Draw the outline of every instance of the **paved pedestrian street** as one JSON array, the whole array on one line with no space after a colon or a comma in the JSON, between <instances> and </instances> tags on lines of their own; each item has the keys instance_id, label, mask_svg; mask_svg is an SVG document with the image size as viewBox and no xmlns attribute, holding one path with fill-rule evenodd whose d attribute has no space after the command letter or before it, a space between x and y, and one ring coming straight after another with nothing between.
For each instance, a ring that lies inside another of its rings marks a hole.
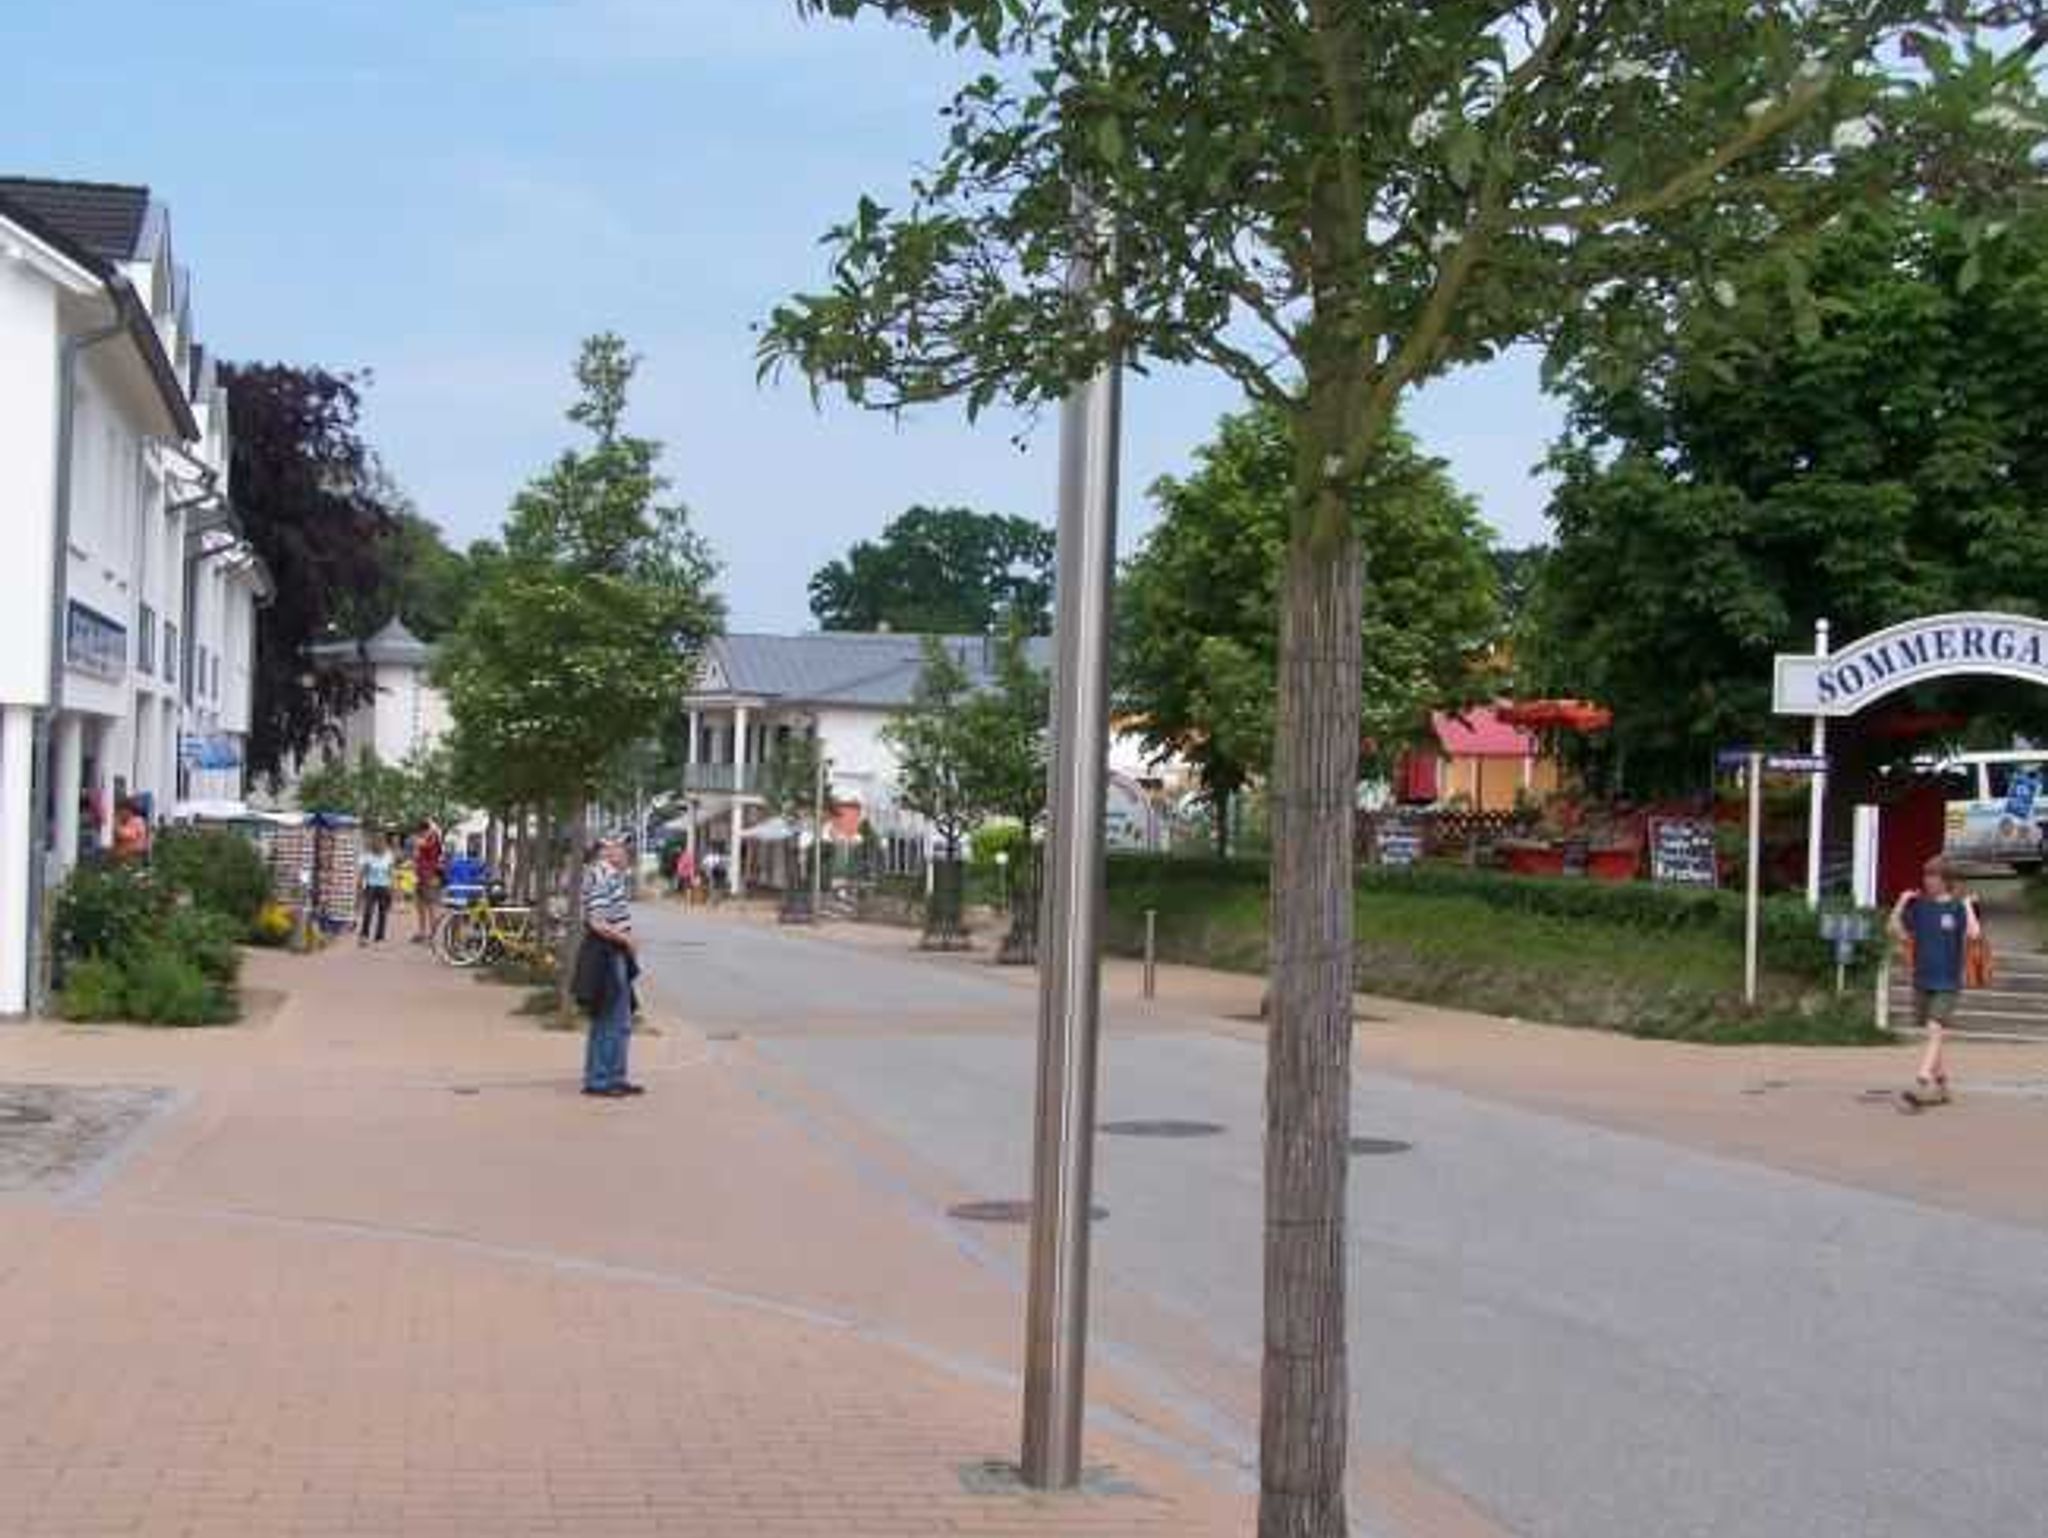
<instances>
[{"instance_id":1,"label":"paved pedestrian street","mask_svg":"<svg viewBox=\"0 0 2048 1538\"><path fill-rule=\"evenodd\" d=\"M1256 982L1168 969L1152 1005L1121 966L1109 975L1087 1486L1052 1500L1014 1488L1024 1231L955 1214L1026 1196L1034 1003L1028 974L915 953L905 932L841 927L795 935L749 917L643 907L655 1029L634 1042L643 1101L593 1102L575 1093L581 1040L510 1013L517 996L435 967L416 949L253 959L251 982L285 999L249 1026L193 1032L29 1026L0 1036L0 1534L1242 1534L1250 1531L1258 1349L1259 1036ZM1963 1099L1943 1117L1904 1118L1861 1097L1901 1072L1902 1052L1699 1051L1363 1003L1353 1221L1356 1530L1373 1538L2022 1534L2048 1506L2039 1424L2039 1367L2048 1351L2048 1199L2041 1187L2048 1058L2040 1047L1967 1050Z\"/></svg>"}]
</instances>

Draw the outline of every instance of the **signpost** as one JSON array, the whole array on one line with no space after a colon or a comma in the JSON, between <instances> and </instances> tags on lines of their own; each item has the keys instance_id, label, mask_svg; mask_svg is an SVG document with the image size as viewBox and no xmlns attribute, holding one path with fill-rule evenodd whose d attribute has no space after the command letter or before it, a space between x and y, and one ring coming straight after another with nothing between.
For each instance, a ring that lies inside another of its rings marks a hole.
<instances>
[{"instance_id":1,"label":"signpost","mask_svg":"<svg viewBox=\"0 0 2048 1538\"><path fill-rule=\"evenodd\" d=\"M1795 774L1824 775L1829 765L1823 754L1769 753L1754 747L1732 747L1717 751L1716 762L1722 768L1739 768L1746 774L1748 810L1745 933L1745 1004L1755 1006L1759 995L1762 832L1762 781L1765 771Z\"/></svg>"},{"instance_id":2,"label":"signpost","mask_svg":"<svg viewBox=\"0 0 2048 1538\"><path fill-rule=\"evenodd\" d=\"M1410 867L1419 862L1423 851L1423 836L1420 828L1411 822L1401 821L1386 821L1378 826L1375 840L1379 864L1385 867Z\"/></svg>"}]
</instances>

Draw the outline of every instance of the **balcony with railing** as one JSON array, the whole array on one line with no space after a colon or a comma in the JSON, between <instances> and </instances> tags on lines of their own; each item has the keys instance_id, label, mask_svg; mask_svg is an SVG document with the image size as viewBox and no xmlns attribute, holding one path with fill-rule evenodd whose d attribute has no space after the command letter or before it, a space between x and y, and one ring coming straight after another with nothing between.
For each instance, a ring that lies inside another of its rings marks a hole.
<instances>
[{"instance_id":1,"label":"balcony with railing","mask_svg":"<svg viewBox=\"0 0 2048 1538\"><path fill-rule=\"evenodd\" d=\"M684 767L684 790L690 793L758 794L761 790L763 766L755 764L711 763L697 762Z\"/></svg>"}]
</instances>

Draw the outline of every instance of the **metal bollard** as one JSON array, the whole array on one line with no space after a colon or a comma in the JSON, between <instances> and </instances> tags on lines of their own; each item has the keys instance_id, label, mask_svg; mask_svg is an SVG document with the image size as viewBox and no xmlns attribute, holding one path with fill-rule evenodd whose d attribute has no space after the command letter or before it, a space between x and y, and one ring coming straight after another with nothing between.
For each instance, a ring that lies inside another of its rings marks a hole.
<instances>
[{"instance_id":1,"label":"metal bollard","mask_svg":"<svg viewBox=\"0 0 2048 1538\"><path fill-rule=\"evenodd\" d=\"M1157 914L1155 909L1146 909L1145 914L1145 925L1143 991L1144 998L1150 1000L1156 997L1157 960L1156 947L1156 922Z\"/></svg>"}]
</instances>

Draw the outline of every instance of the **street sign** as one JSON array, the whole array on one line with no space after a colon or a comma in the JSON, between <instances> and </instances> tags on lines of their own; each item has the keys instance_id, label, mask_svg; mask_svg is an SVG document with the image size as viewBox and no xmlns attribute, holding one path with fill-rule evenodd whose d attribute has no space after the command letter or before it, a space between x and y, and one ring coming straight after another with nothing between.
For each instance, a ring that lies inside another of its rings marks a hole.
<instances>
[{"instance_id":1,"label":"street sign","mask_svg":"<svg viewBox=\"0 0 2048 1538\"><path fill-rule=\"evenodd\" d=\"M1829 768L1829 758L1822 754L1759 750L1745 747L1719 749L1716 754L1716 766L1725 769L1745 769L1753 756L1761 756L1766 772L1792 774L1825 774Z\"/></svg>"}]
</instances>

